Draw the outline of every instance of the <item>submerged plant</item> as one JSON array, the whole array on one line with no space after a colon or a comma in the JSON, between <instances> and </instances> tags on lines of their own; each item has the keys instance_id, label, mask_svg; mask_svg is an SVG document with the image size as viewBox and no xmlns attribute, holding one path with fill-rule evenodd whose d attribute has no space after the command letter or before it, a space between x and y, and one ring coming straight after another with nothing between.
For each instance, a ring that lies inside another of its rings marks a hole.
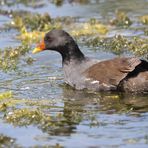
<instances>
[{"instance_id":1,"label":"submerged plant","mask_svg":"<svg viewBox=\"0 0 148 148\"><path fill-rule=\"evenodd\" d=\"M142 56L146 58L147 60L148 58L148 39L138 38L140 37L134 37L131 44L130 41L128 45L129 51L133 51L135 55Z\"/></svg>"},{"instance_id":2,"label":"submerged plant","mask_svg":"<svg viewBox=\"0 0 148 148\"><path fill-rule=\"evenodd\" d=\"M114 19L109 22L113 25L124 27L129 27L132 23L132 22L128 16L127 16L125 12L121 11L117 11L116 14L116 15L115 19Z\"/></svg>"},{"instance_id":3,"label":"submerged plant","mask_svg":"<svg viewBox=\"0 0 148 148\"><path fill-rule=\"evenodd\" d=\"M148 15L145 15L140 17L140 21L145 25L148 25Z\"/></svg>"},{"instance_id":4,"label":"submerged plant","mask_svg":"<svg viewBox=\"0 0 148 148\"><path fill-rule=\"evenodd\" d=\"M8 91L6 92L0 93L0 101L4 99L7 99L12 97L13 95L12 96L12 91Z\"/></svg>"},{"instance_id":5,"label":"submerged plant","mask_svg":"<svg viewBox=\"0 0 148 148\"><path fill-rule=\"evenodd\" d=\"M99 36L90 39L90 38L86 40L86 42L88 46L97 47L102 47L98 49L112 52L119 55L125 52L129 52L134 54L135 55L143 57L147 59L148 59L148 39L144 38L136 37L129 38L124 36L118 35L115 36L111 38L103 38L97 37Z\"/></svg>"},{"instance_id":6,"label":"submerged plant","mask_svg":"<svg viewBox=\"0 0 148 148\"><path fill-rule=\"evenodd\" d=\"M25 108L21 109L16 109L10 112L8 112L8 115L7 113L6 118L7 122L12 123L15 125L20 126L24 126L32 124L37 124L41 122L43 122L45 116L44 116L42 112L37 109L33 110ZM46 120L49 119L48 123L49 121L50 123L50 117L46 116Z\"/></svg>"},{"instance_id":7,"label":"submerged plant","mask_svg":"<svg viewBox=\"0 0 148 148\"><path fill-rule=\"evenodd\" d=\"M56 28L61 28L61 24L58 22L54 21L54 19L51 19L50 15L47 13L46 13L42 15L38 14L27 14L23 16L15 15L12 20L10 24L8 25L11 27L12 27L16 28L20 30L24 27L31 31L46 31Z\"/></svg>"},{"instance_id":8,"label":"submerged plant","mask_svg":"<svg viewBox=\"0 0 148 148\"><path fill-rule=\"evenodd\" d=\"M38 42L44 37L45 32L37 31L33 31L31 32L27 31L27 30L24 26L20 31L20 33L17 37L17 39L21 40L24 44L32 45L30 44Z\"/></svg>"},{"instance_id":9,"label":"submerged plant","mask_svg":"<svg viewBox=\"0 0 148 148\"><path fill-rule=\"evenodd\" d=\"M16 144L16 139L13 138L2 134L0 134L0 146L1 148L8 147L18 147L16 148L20 147L20 146Z\"/></svg>"},{"instance_id":10,"label":"submerged plant","mask_svg":"<svg viewBox=\"0 0 148 148\"><path fill-rule=\"evenodd\" d=\"M8 106L7 102L6 104L7 100L10 100L8 99L12 98L12 96L13 96L11 91L7 91L7 92L0 93L0 111L6 111L6 110Z\"/></svg>"},{"instance_id":11,"label":"submerged plant","mask_svg":"<svg viewBox=\"0 0 148 148\"><path fill-rule=\"evenodd\" d=\"M90 36L96 34L105 35L108 31L108 27L97 21L94 21L92 24L92 21L88 21L90 22L82 23L77 24L79 25L74 25L74 29L71 30L71 34L74 36L78 37L83 36Z\"/></svg>"},{"instance_id":12,"label":"submerged plant","mask_svg":"<svg viewBox=\"0 0 148 148\"><path fill-rule=\"evenodd\" d=\"M0 69L2 69L4 71L12 70L16 70L17 66L19 62L20 57L23 56L28 52L29 52L30 48L30 46L26 45L21 45L23 46L14 47L16 48L9 47L3 50L0 50Z\"/></svg>"}]
</instances>

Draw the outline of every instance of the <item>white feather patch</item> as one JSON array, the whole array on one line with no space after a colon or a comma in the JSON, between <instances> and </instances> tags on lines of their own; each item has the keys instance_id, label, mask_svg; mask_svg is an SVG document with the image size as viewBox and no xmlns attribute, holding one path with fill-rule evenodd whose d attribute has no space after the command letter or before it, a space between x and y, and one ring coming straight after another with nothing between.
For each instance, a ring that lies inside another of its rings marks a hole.
<instances>
[{"instance_id":1,"label":"white feather patch","mask_svg":"<svg viewBox=\"0 0 148 148\"><path fill-rule=\"evenodd\" d=\"M90 81L91 79L90 78L86 78L85 81Z\"/></svg>"},{"instance_id":2,"label":"white feather patch","mask_svg":"<svg viewBox=\"0 0 148 148\"><path fill-rule=\"evenodd\" d=\"M99 81L95 80L90 83L93 84L99 83Z\"/></svg>"}]
</instances>

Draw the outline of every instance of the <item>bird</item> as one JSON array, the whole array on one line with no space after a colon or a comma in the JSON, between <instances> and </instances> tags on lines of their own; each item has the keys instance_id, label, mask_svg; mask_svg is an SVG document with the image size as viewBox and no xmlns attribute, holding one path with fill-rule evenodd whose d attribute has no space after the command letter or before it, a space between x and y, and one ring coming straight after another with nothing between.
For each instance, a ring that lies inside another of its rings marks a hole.
<instances>
[{"instance_id":1,"label":"bird","mask_svg":"<svg viewBox=\"0 0 148 148\"><path fill-rule=\"evenodd\" d=\"M67 32L63 30L57 29L53 29L46 33L44 37L41 42L40 42L32 52L32 53L36 53L47 50L50 50L58 52L62 57L62 67L64 72L64 76L65 82L66 83L74 88L74 89L79 90L87 90L99 92L100 91L108 91L129 92L140 92L140 93L144 92L148 93L148 62L145 60L140 59L136 57L116 57L112 59L106 60L101 61L97 59L93 59L84 55L80 49L76 42L71 35Z\"/></svg>"}]
</instances>

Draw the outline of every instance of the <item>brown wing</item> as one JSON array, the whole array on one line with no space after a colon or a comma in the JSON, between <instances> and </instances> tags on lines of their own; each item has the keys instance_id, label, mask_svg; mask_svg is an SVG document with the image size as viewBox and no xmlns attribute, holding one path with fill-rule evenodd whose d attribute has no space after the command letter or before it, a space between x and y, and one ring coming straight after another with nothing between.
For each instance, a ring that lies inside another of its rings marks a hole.
<instances>
[{"instance_id":1,"label":"brown wing","mask_svg":"<svg viewBox=\"0 0 148 148\"><path fill-rule=\"evenodd\" d=\"M148 92L148 62L143 60L141 60L141 63L137 66L136 67L133 71L126 76L126 78L121 81L118 87L118 89L123 91L130 92Z\"/></svg>"},{"instance_id":2,"label":"brown wing","mask_svg":"<svg viewBox=\"0 0 148 148\"><path fill-rule=\"evenodd\" d=\"M110 84L108 85L113 85L117 86L121 80L127 76L127 74L135 69L135 67L141 63L141 61L137 58L131 57L133 58L117 58L110 60L103 61L95 64L95 65L92 66L84 72L87 76L88 77L94 79L92 80L97 80L101 83Z\"/></svg>"}]
</instances>

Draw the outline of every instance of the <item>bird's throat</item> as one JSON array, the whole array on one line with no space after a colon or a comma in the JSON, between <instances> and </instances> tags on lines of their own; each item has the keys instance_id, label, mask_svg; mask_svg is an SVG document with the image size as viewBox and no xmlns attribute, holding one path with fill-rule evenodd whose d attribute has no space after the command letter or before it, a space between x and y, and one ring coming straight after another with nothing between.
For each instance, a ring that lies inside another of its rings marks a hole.
<instances>
[{"instance_id":1,"label":"bird's throat","mask_svg":"<svg viewBox=\"0 0 148 148\"><path fill-rule=\"evenodd\" d=\"M74 60L80 62L84 60L85 58L84 54L80 51L79 47L75 44L74 44L70 46L66 45L64 49L61 50L60 48L60 53L62 57L62 61L64 64L68 64L69 62Z\"/></svg>"}]
</instances>

